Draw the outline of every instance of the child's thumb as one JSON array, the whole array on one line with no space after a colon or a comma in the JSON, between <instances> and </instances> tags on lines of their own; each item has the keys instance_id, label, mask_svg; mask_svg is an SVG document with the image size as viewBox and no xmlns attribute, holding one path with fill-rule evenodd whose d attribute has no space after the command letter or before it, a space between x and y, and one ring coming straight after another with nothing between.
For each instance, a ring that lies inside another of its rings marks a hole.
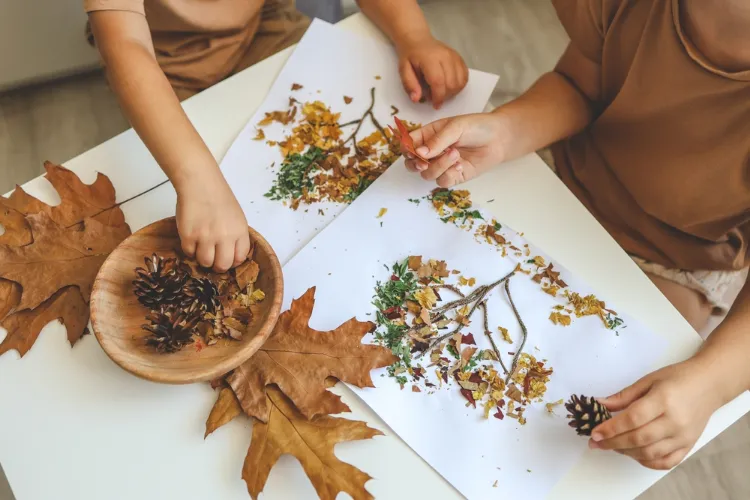
<instances>
[{"instance_id":1,"label":"child's thumb","mask_svg":"<svg viewBox=\"0 0 750 500\"><path fill-rule=\"evenodd\" d=\"M626 408L635 401L643 396L648 391L650 384L648 380L644 378L631 385L612 395L605 398L597 398L598 401L611 411L620 411Z\"/></svg>"},{"instance_id":2,"label":"child's thumb","mask_svg":"<svg viewBox=\"0 0 750 500\"><path fill-rule=\"evenodd\" d=\"M444 151L455 144L460 139L462 129L457 120L450 120L445 126L440 129L435 131L434 135L424 142L426 143L416 149L417 153L426 158L430 159L440 155Z\"/></svg>"}]
</instances>

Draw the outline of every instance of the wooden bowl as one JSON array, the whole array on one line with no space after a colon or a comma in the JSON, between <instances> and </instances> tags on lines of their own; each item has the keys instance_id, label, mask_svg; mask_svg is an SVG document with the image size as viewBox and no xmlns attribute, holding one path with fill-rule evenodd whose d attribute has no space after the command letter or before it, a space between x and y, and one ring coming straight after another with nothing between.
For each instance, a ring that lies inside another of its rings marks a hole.
<instances>
[{"instance_id":1,"label":"wooden bowl","mask_svg":"<svg viewBox=\"0 0 750 500\"><path fill-rule=\"evenodd\" d=\"M171 217L156 222L134 233L120 244L108 257L96 277L90 302L92 327L95 335L106 354L119 366L139 377L156 382L172 384L184 384L211 380L222 376L248 360L263 344L271 333L279 316L283 297L283 280L281 266L275 253L266 240L253 229L249 228L250 239L255 243L254 259L260 267L260 273L255 286L265 292L267 298L253 307L254 316L250 324L250 330L238 341L226 339L200 349L191 344L174 353L160 353L144 342L148 333L142 329L148 309L140 304L133 292L133 281L136 277L135 268L144 266L144 258L155 252L162 257L173 257L179 254L180 245L175 218Z\"/></svg>"}]
</instances>

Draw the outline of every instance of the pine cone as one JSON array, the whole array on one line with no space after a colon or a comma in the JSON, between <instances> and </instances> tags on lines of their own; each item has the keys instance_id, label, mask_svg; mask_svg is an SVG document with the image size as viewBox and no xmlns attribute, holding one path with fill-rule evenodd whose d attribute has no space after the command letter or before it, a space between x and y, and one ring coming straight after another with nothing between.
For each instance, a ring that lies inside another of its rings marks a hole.
<instances>
[{"instance_id":1,"label":"pine cone","mask_svg":"<svg viewBox=\"0 0 750 500\"><path fill-rule=\"evenodd\" d=\"M161 306L174 304L187 305L182 302L184 298L182 289L188 279L189 275L184 265L179 259L173 258L164 259L155 254L144 259L146 268L136 268L137 279L133 281L134 292L141 304L153 310L159 309Z\"/></svg>"},{"instance_id":2,"label":"pine cone","mask_svg":"<svg viewBox=\"0 0 750 500\"><path fill-rule=\"evenodd\" d=\"M196 278L192 277L186 284L183 291L185 295L187 303L196 305L201 312L214 314L220 304L218 287L208 278Z\"/></svg>"},{"instance_id":3,"label":"pine cone","mask_svg":"<svg viewBox=\"0 0 750 500\"><path fill-rule=\"evenodd\" d=\"M593 429L603 422L611 418L611 414L605 406L601 404L592 397L572 395L570 399L565 405L569 413L568 418L571 419L569 426L575 428L578 435L585 436L590 436Z\"/></svg>"},{"instance_id":4,"label":"pine cone","mask_svg":"<svg viewBox=\"0 0 750 500\"><path fill-rule=\"evenodd\" d=\"M178 306L162 306L158 311L152 311L146 318L150 323L141 327L152 334L146 338L146 344L156 348L158 352L169 353L176 352L188 344L193 343L193 330L201 318L197 306L193 305L187 310L182 309Z\"/></svg>"}]
</instances>

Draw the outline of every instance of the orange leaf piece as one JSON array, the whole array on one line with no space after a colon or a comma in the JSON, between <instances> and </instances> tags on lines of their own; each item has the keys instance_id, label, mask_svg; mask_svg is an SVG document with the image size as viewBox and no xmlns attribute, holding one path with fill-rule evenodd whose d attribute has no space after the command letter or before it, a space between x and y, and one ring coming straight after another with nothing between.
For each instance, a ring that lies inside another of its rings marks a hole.
<instances>
[{"instance_id":1,"label":"orange leaf piece","mask_svg":"<svg viewBox=\"0 0 750 500\"><path fill-rule=\"evenodd\" d=\"M106 257L129 233L129 228L125 226L116 227L106 226L92 219L85 220L82 230L67 230L53 221L45 212L27 216L33 237L32 244L19 247L0 245L0 277L18 283L22 288L21 300L17 306L18 310L35 308L62 288L71 285L77 286L86 303L88 303L95 276Z\"/></svg>"},{"instance_id":2,"label":"orange leaf piece","mask_svg":"<svg viewBox=\"0 0 750 500\"><path fill-rule=\"evenodd\" d=\"M367 426L364 422L322 415L309 420L295 408L291 401L277 388L269 387L266 392L268 412L264 420L268 423L254 422L251 444L243 466L242 476L246 483L251 497L256 500L262 491L272 468L282 455L289 454L298 459L321 500L334 500L340 491L347 493L355 500L369 500L373 498L364 486L372 477L353 466L339 460L334 453L335 445L342 442L369 439L383 433Z\"/></svg>"},{"instance_id":3,"label":"orange leaf piece","mask_svg":"<svg viewBox=\"0 0 750 500\"><path fill-rule=\"evenodd\" d=\"M86 331L89 318L89 309L77 287L66 287L56 293L33 310L25 310L12 314L3 320L0 324L8 332L6 337L0 345L0 356L11 350L16 350L22 357L26 354L38 337L42 329L51 321L58 320L66 326L68 339L72 346Z\"/></svg>"},{"instance_id":4,"label":"orange leaf piece","mask_svg":"<svg viewBox=\"0 0 750 500\"><path fill-rule=\"evenodd\" d=\"M370 322L361 322L353 318L332 331L321 332L310 328L308 324L313 311L315 290L313 286L301 297L293 301L290 309L281 314L272 334L263 346L252 358L236 369L227 379L246 414L265 422L269 411L269 401L265 394L269 385L275 385L294 403L304 417L309 419L317 415L337 413L350 410L338 396L326 390L326 378L332 377L359 387L373 387L370 370L390 365L396 360L390 350L381 346L361 344L362 337L373 330L374 324Z\"/></svg>"},{"instance_id":5,"label":"orange leaf piece","mask_svg":"<svg viewBox=\"0 0 750 500\"><path fill-rule=\"evenodd\" d=\"M416 158L426 162L430 161L417 153L412 139L406 126L403 121L396 116L394 118L397 128L396 130L389 126L394 135L399 142L402 152L408 153Z\"/></svg>"}]
</instances>

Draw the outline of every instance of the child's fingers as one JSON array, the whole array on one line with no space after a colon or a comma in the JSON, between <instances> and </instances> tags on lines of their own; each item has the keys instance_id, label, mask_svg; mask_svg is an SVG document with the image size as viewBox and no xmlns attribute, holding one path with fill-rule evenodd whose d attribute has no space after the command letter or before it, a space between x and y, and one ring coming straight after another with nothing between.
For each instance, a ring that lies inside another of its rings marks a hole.
<instances>
[{"instance_id":1,"label":"child's fingers","mask_svg":"<svg viewBox=\"0 0 750 500\"><path fill-rule=\"evenodd\" d=\"M639 461L643 460L648 461L660 459L681 448L681 444L674 438L668 438L643 447L624 450L618 450L618 452Z\"/></svg>"},{"instance_id":2,"label":"child's fingers","mask_svg":"<svg viewBox=\"0 0 750 500\"><path fill-rule=\"evenodd\" d=\"M423 165L423 162L413 159L409 159L405 160L405 165L408 171L416 173L419 172L423 170L424 169L420 167Z\"/></svg>"},{"instance_id":3,"label":"child's fingers","mask_svg":"<svg viewBox=\"0 0 750 500\"><path fill-rule=\"evenodd\" d=\"M430 88L431 96L434 108L439 109L442 105L444 101L446 93L446 77L442 65L437 61L431 61L422 69L426 82Z\"/></svg>"},{"instance_id":4,"label":"child's fingers","mask_svg":"<svg viewBox=\"0 0 750 500\"><path fill-rule=\"evenodd\" d=\"M235 246L234 242L226 243L228 242L221 242L215 246L215 254L213 268L215 272L224 273L230 269L235 259Z\"/></svg>"},{"instance_id":5,"label":"child's fingers","mask_svg":"<svg viewBox=\"0 0 750 500\"><path fill-rule=\"evenodd\" d=\"M202 240L198 242L195 255L197 261L201 266L205 268L209 268L213 267L215 254L215 245L212 241Z\"/></svg>"},{"instance_id":6,"label":"child's fingers","mask_svg":"<svg viewBox=\"0 0 750 500\"><path fill-rule=\"evenodd\" d=\"M233 268L241 264L247 259L250 248L249 236L247 234L242 238L241 238L235 243L234 250L234 257Z\"/></svg>"},{"instance_id":7,"label":"child's fingers","mask_svg":"<svg viewBox=\"0 0 750 500\"><path fill-rule=\"evenodd\" d=\"M460 159L460 154L454 147L445 152L447 153L434 160L429 163L429 167L421 173L422 177L426 180L436 180ZM417 168L419 168L419 164L417 164Z\"/></svg>"},{"instance_id":8,"label":"child's fingers","mask_svg":"<svg viewBox=\"0 0 750 500\"><path fill-rule=\"evenodd\" d=\"M639 428L662 415L662 406L653 398L646 397L636 401L625 410L599 425L594 430L591 437L593 441L600 442Z\"/></svg>"},{"instance_id":9,"label":"child's fingers","mask_svg":"<svg viewBox=\"0 0 750 500\"><path fill-rule=\"evenodd\" d=\"M690 450L689 446L674 451L668 455L654 460L639 460L639 463L645 467L657 470L669 470L680 464Z\"/></svg>"},{"instance_id":10,"label":"child's fingers","mask_svg":"<svg viewBox=\"0 0 750 500\"><path fill-rule=\"evenodd\" d=\"M610 450L624 450L640 448L656 443L670 437L672 433L672 427L668 419L662 416L637 429L620 434L612 438L603 440L599 442L591 440L590 447L599 449Z\"/></svg>"},{"instance_id":11,"label":"child's fingers","mask_svg":"<svg viewBox=\"0 0 750 500\"><path fill-rule=\"evenodd\" d=\"M196 251L197 243L195 238L186 236L187 237L181 237L181 246L182 250L185 255L190 258L194 257Z\"/></svg>"},{"instance_id":12,"label":"child's fingers","mask_svg":"<svg viewBox=\"0 0 750 500\"><path fill-rule=\"evenodd\" d=\"M418 154L428 159L436 157L443 153L447 149L455 144L460 138L463 130L459 119L452 119L441 123L435 122L431 131L424 132L424 140L422 145L417 145L415 140L416 151Z\"/></svg>"},{"instance_id":13,"label":"child's fingers","mask_svg":"<svg viewBox=\"0 0 750 500\"><path fill-rule=\"evenodd\" d=\"M420 83L412 65L408 59L402 59L399 65L399 71L403 86L411 101L414 102L418 102L422 96L422 91Z\"/></svg>"},{"instance_id":14,"label":"child's fingers","mask_svg":"<svg viewBox=\"0 0 750 500\"><path fill-rule=\"evenodd\" d=\"M633 384L617 393L606 398L598 398L599 402L603 404L611 411L621 411L627 407L636 400L640 398L647 393L651 385L651 380L649 376L646 376Z\"/></svg>"},{"instance_id":15,"label":"child's fingers","mask_svg":"<svg viewBox=\"0 0 750 500\"><path fill-rule=\"evenodd\" d=\"M458 184L463 183L466 179L465 167L460 159L457 163L452 166L443 174L437 179L437 185L442 188L450 188Z\"/></svg>"}]
</instances>

